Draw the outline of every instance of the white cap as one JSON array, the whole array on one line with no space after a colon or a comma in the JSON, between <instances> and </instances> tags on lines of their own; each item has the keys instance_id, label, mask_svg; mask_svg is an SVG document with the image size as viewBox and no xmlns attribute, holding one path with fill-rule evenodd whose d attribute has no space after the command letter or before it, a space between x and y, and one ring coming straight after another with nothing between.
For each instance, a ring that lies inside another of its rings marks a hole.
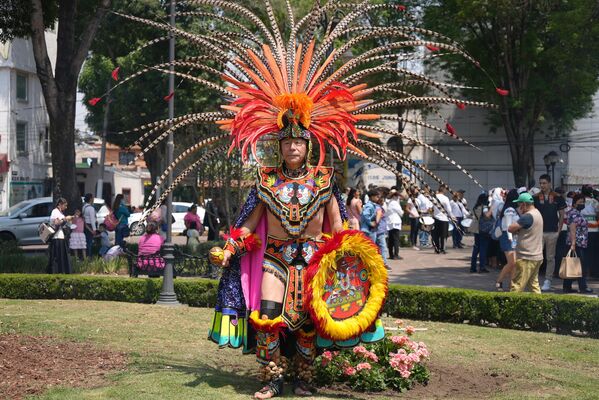
<instances>
[{"instance_id":1,"label":"white cap","mask_svg":"<svg viewBox=\"0 0 599 400\"><path fill-rule=\"evenodd\" d=\"M517 193L520 194L526 192L527 192L527 188L523 186L524 187L521 187L517 189Z\"/></svg>"}]
</instances>

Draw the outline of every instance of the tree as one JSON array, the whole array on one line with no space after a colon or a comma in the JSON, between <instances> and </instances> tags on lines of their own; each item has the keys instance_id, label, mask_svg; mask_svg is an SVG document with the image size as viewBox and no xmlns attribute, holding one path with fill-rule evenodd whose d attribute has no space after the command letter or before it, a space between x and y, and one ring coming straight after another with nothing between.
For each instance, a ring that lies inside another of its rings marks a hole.
<instances>
[{"instance_id":1,"label":"tree","mask_svg":"<svg viewBox=\"0 0 599 400\"><path fill-rule=\"evenodd\" d=\"M54 182L53 193L54 197L66 197L71 209L80 206L81 200L76 181L75 166L75 114L77 83L80 71L96 32L110 5L110 0L58 0L52 1L32 0L15 0L4 3L0 9L0 40L9 40L18 36L30 36L38 75L42 88L50 123L50 142L52 157L52 171ZM57 57L54 71L49 58L45 40L45 29L58 22L57 49Z\"/></svg>"},{"instance_id":2,"label":"tree","mask_svg":"<svg viewBox=\"0 0 599 400\"><path fill-rule=\"evenodd\" d=\"M567 134L572 128L575 120L584 116L591 110L593 94L599 89L599 3L593 0L425 0L420 2L424 9L424 20L426 27L447 35L463 44L466 51L474 57L488 73L497 86L509 90L509 96L494 96L494 83L478 70L462 63L440 63L458 82L487 89L482 91L487 101L498 104L498 109L490 114L490 121L493 126L500 126L504 128L511 153L516 186L523 186L532 181L534 172L534 136L544 130L554 135Z\"/></svg>"}]
</instances>

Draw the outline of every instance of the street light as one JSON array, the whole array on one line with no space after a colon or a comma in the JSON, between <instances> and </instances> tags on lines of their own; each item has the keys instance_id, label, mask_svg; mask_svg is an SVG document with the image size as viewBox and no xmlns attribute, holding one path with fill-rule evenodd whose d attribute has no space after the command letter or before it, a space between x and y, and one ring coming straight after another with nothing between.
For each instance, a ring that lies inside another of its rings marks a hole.
<instances>
[{"instance_id":1,"label":"street light","mask_svg":"<svg viewBox=\"0 0 599 400\"><path fill-rule=\"evenodd\" d=\"M546 167L547 173L549 173L550 166L551 168L551 172L552 184L554 188L555 186L554 175L556 162L557 163L559 160L559 156L556 152L552 150L543 157L543 160Z\"/></svg>"}]
</instances>

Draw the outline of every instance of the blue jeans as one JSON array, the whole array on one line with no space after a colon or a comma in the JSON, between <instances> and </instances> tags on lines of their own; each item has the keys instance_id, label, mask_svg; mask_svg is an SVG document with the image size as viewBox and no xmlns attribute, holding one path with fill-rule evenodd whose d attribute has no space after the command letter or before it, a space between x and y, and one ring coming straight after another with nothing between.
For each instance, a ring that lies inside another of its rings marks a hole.
<instances>
[{"instance_id":1,"label":"blue jeans","mask_svg":"<svg viewBox=\"0 0 599 400\"><path fill-rule=\"evenodd\" d=\"M129 229L127 225L123 224L116 226L115 233L115 245L118 245L122 247L125 247L125 242L124 238L129 236Z\"/></svg>"},{"instance_id":2,"label":"blue jeans","mask_svg":"<svg viewBox=\"0 0 599 400\"><path fill-rule=\"evenodd\" d=\"M388 252L387 243L387 234L385 233L376 233L376 235L375 242L379 249L383 258L385 264L387 264L387 256Z\"/></svg>"},{"instance_id":3,"label":"blue jeans","mask_svg":"<svg viewBox=\"0 0 599 400\"><path fill-rule=\"evenodd\" d=\"M454 225L454 228L452 232L452 236L453 248L457 247L462 246L462 241L463 235L461 223L463 219L462 217L458 217L455 223L449 222Z\"/></svg>"},{"instance_id":4,"label":"blue jeans","mask_svg":"<svg viewBox=\"0 0 599 400\"><path fill-rule=\"evenodd\" d=\"M422 230L420 230L419 235L418 233L420 246L426 246L428 245L430 233Z\"/></svg>"},{"instance_id":5,"label":"blue jeans","mask_svg":"<svg viewBox=\"0 0 599 400\"><path fill-rule=\"evenodd\" d=\"M477 259L480 259L479 270L481 270L485 268L487 260L487 252L489 244L490 238L489 234L479 233L475 233L474 236L474 244L471 259L471 263L470 272L477 272Z\"/></svg>"},{"instance_id":6,"label":"blue jeans","mask_svg":"<svg viewBox=\"0 0 599 400\"><path fill-rule=\"evenodd\" d=\"M578 283L578 287L579 291L584 291L587 287L586 277L585 276L587 272L585 268L585 259L586 253L585 255L587 249L582 247L576 246L576 254L579 258L581 263L582 269L582 277L576 279ZM563 279L563 290L571 290L574 279Z\"/></svg>"}]
</instances>

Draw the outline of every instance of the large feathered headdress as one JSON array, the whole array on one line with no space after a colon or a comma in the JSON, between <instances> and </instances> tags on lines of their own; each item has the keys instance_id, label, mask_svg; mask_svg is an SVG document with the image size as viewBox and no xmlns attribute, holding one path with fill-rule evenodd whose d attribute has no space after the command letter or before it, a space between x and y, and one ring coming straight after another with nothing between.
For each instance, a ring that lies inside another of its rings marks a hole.
<instances>
[{"instance_id":1,"label":"large feathered headdress","mask_svg":"<svg viewBox=\"0 0 599 400\"><path fill-rule=\"evenodd\" d=\"M113 90L134 77L153 71L171 74L206 87L222 96L223 102L211 111L190 114L149 124L124 133L136 132L143 133L137 141L144 148L138 158L157 145L171 132L192 124L217 123L226 133L205 138L179 155L157 181L156 188L183 162L189 163L157 200L158 205L175 186L203 162L226 149L230 152L239 147L244 160L250 151L255 154L258 140L268 134L312 137L320 147L319 165L323 163L326 145L330 145L341 159L349 153L383 166L408 182L395 163L399 163L429 187L420 177L422 172L441 182L429 169L406 156L363 138L383 135L395 136L424 147L450 162L473 179L469 173L440 151L403 130L389 129L377 121L394 121L403 126L410 124L437 131L463 142L449 122L438 110L443 105L452 104L461 109L467 106L492 107L488 104L455 97L454 92L475 89L444 82L425 75L417 68L423 61L447 55L460 55L475 68L481 67L459 44L440 34L414 26L405 7L391 4L372 4L367 0L356 3L329 2L322 6L318 0L307 15L296 22L290 2L286 0L288 36L285 42L270 0L262 0L267 23L255 13L233 1L215 0L189 0L184 3L186 8L175 15L188 18L196 17L209 22L199 31L189 32L160 22L117 13L123 17L170 33L197 47L198 55L145 68L115 85ZM445 123L441 126L431 125L402 111L414 108L436 113ZM376 15L382 12L396 17L393 27L377 25ZM140 47L138 51L169 38L164 35ZM353 54L366 43L372 44L367 50ZM213 78L193 74L194 69L206 73ZM93 98L88 101L94 106L102 98ZM498 95L507 95L507 91L497 87ZM347 53L353 55L349 60L342 60ZM218 144L229 139L229 145Z\"/></svg>"}]
</instances>

